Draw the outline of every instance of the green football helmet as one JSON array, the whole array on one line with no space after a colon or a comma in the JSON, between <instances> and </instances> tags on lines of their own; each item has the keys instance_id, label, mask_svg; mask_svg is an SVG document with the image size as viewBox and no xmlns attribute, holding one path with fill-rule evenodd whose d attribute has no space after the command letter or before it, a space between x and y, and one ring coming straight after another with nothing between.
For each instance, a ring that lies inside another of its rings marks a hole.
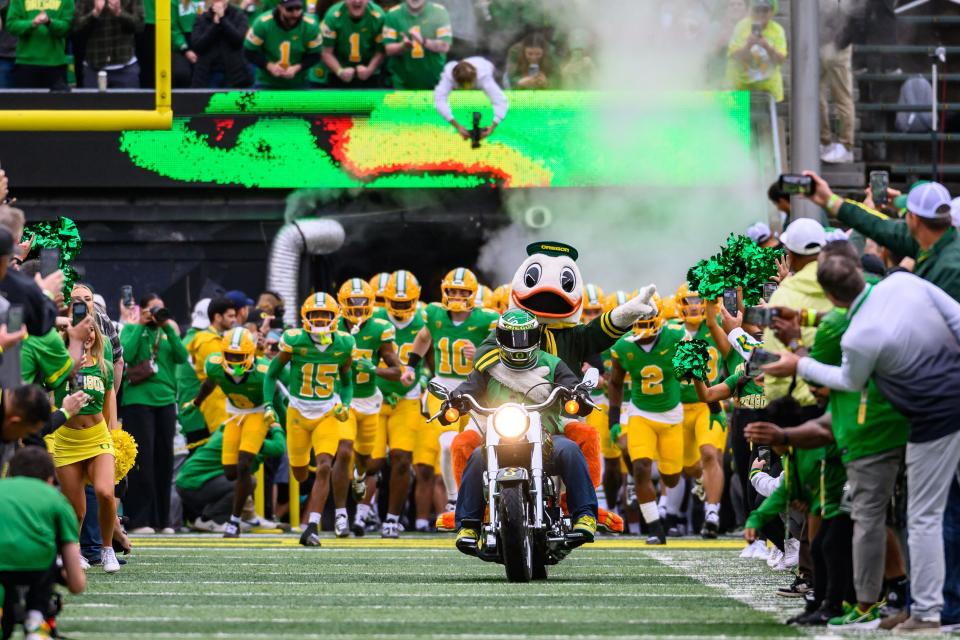
<instances>
[{"instance_id":1,"label":"green football helmet","mask_svg":"<svg viewBox=\"0 0 960 640\"><path fill-rule=\"evenodd\" d=\"M520 309L511 309L501 316L498 322L496 332L501 361L509 368L517 370L525 370L533 368L537 364L540 338L540 325L536 317L528 311Z\"/></svg>"}]
</instances>

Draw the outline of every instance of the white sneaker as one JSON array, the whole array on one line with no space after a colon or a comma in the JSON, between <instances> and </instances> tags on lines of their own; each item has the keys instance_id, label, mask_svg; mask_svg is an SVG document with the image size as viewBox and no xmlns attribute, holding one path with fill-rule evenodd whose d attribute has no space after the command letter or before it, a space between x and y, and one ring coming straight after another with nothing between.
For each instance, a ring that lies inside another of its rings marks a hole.
<instances>
[{"instance_id":1,"label":"white sneaker","mask_svg":"<svg viewBox=\"0 0 960 640\"><path fill-rule=\"evenodd\" d=\"M222 533L224 530L225 524L219 524L212 520L205 520L201 517L199 517L191 524L192 528L198 531L217 533Z\"/></svg>"},{"instance_id":2,"label":"white sneaker","mask_svg":"<svg viewBox=\"0 0 960 640\"><path fill-rule=\"evenodd\" d=\"M152 527L147 526L143 527L139 527L129 531L128 533L134 535L154 535L156 532Z\"/></svg>"},{"instance_id":3,"label":"white sneaker","mask_svg":"<svg viewBox=\"0 0 960 640\"><path fill-rule=\"evenodd\" d=\"M835 143L828 152L821 157L822 162L833 164L850 163L854 162L854 157L852 151L848 149L843 145L839 143Z\"/></svg>"},{"instance_id":4,"label":"white sneaker","mask_svg":"<svg viewBox=\"0 0 960 640\"><path fill-rule=\"evenodd\" d=\"M163 527L165 528L161 529L160 534L165 535L172 535L176 533L174 529L170 527Z\"/></svg>"},{"instance_id":5,"label":"white sneaker","mask_svg":"<svg viewBox=\"0 0 960 640\"><path fill-rule=\"evenodd\" d=\"M832 147L834 143L830 143L826 144L819 144L819 151L821 159L828 154Z\"/></svg>"},{"instance_id":6,"label":"white sneaker","mask_svg":"<svg viewBox=\"0 0 960 640\"><path fill-rule=\"evenodd\" d=\"M337 515L335 519L334 530L336 537L341 538L349 537L350 533L349 519L348 516L341 514L342 515Z\"/></svg>"},{"instance_id":7,"label":"white sneaker","mask_svg":"<svg viewBox=\"0 0 960 640\"><path fill-rule=\"evenodd\" d=\"M792 569L798 566L799 560L800 541L796 539L787 539L785 542L785 549L781 563L776 570L784 571Z\"/></svg>"},{"instance_id":8,"label":"white sneaker","mask_svg":"<svg viewBox=\"0 0 960 640\"><path fill-rule=\"evenodd\" d=\"M783 553L776 546L772 546L769 550L767 555L766 562L769 568L773 569L779 564L783 557Z\"/></svg>"},{"instance_id":9,"label":"white sneaker","mask_svg":"<svg viewBox=\"0 0 960 640\"><path fill-rule=\"evenodd\" d=\"M766 541L762 540L758 540L753 543L754 551L753 558L765 561L769 556L768 546Z\"/></svg>"},{"instance_id":10,"label":"white sneaker","mask_svg":"<svg viewBox=\"0 0 960 640\"><path fill-rule=\"evenodd\" d=\"M91 566L88 560L82 555L80 555L80 565L81 569L85 571L89 570Z\"/></svg>"},{"instance_id":11,"label":"white sneaker","mask_svg":"<svg viewBox=\"0 0 960 640\"><path fill-rule=\"evenodd\" d=\"M113 573L120 570L120 565L113 549L114 548L106 547L101 549L101 562L103 569L106 573Z\"/></svg>"},{"instance_id":12,"label":"white sneaker","mask_svg":"<svg viewBox=\"0 0 960 640\"><path fill-rule=\"evenodd\" d=\"M381 528L381 538L390 538L395 539L400 537L400 530L401 528L399 522L391 521L384 521Z\"/></svg>"}]
</instances>

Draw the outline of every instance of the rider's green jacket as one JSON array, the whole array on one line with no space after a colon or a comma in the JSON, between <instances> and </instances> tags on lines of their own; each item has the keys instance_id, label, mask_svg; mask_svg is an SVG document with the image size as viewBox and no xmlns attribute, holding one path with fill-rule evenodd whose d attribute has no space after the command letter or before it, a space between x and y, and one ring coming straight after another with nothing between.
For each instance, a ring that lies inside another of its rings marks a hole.
<instances>
[{"instance_id":1,"label":"rider's green jacket","mask_svg":"<svg viewBox=\"0 0 960 640\"><path fill-rule=\"evenodd\" d=\"M508 368L501 363L487 367L482 371L473 370L464 382L456 388L455 392L472 395L481 406L496 408L506 403L518 403L535 404L541 401L558 385L571 390L581 381L566 364L556 356L540 351L537 357L537 364L531 370L517 371ZM561 417L564 403L561 399L540 413L544 430L552 434L563 434L563 424ZM581 403L580 416L588 415L592 410L588 405ZM553 384L539 384L545 381Z\"/></svg>"}]
</instances>

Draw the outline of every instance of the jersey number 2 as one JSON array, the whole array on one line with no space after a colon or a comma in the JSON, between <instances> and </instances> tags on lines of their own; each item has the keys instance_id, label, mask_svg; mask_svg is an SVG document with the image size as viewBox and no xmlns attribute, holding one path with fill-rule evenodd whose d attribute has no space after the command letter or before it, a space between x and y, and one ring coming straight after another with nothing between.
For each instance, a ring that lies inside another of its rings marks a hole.
<instances>
[{"instance_id":1,"label":"jersey number 2","mask_svg":"<svg viewBox=\"0 0 960 640\"><path fill-rule=\"evenodd\" d=\"M644 395L658 395L663 393L663 373L660 367L655 365L647 365L641 371L641 390Z\"/></svg>"}]
</instances>

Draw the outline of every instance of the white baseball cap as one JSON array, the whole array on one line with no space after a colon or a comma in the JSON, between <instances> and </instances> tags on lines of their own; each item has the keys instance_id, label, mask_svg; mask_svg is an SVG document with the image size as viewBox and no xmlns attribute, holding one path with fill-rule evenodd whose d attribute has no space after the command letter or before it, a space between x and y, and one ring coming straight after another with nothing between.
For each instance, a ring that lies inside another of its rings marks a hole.
<instances>
[{"instance_id":1,"label":"white baseball cap","mask_svg":"<svg viewBox=\"0 0 960 640\"><path fill-rule=\"evenodd\" d=\"M915 187L910 191L907 200L907 210L920 217L928 219L944 218L947 214L938 212L942 207L951 205L950 193L942 184L934 182L926 182Z\"/></svg>"},{"instance_id":2,"label":"white baseball cap","mask_svg":"<svg viewBox=\"0 0 960 640\"><path fill-rule=\"evenodd\" d=\"M956 227L960 227L960 197L952 199L951 206L951 212L952 224Z\"/></svg>"},{"instance_id":3,"label":"white baseball cap","mask_svg":"<svg viewBox=\"0 0 960 640\"><path fill-rule=\"evenodd\" d=\"M791 223L781 235L780 239L784 246L794 254L803 255L816 255L827 242L826 234L823 227L818 221L808 218L799 218Z\"/></svg>"},{"instance_id":4,"label":"white baseball cap","mask_svg":"<svg viewBox=\"0 0 960 640\"><path fill-rule=\"evenodd\" d=\"M210 321L208 317L208 310L211 300L210 298L204 298L199 300L194 307L191 318L191 327L200 330L204 330L210 326Z\"/></svg>"},{"instance_id":5,"label":"white baseball cap","mask_svg":"<svg viewBox=\"0 0 960 640\"><path fill-rule=\"evenodd\" d=\"M746 235L756 243L761 244L774 236L768 224L761 222L757 222L749 227L746 231Z\"/></svg>"}]
</instances>

